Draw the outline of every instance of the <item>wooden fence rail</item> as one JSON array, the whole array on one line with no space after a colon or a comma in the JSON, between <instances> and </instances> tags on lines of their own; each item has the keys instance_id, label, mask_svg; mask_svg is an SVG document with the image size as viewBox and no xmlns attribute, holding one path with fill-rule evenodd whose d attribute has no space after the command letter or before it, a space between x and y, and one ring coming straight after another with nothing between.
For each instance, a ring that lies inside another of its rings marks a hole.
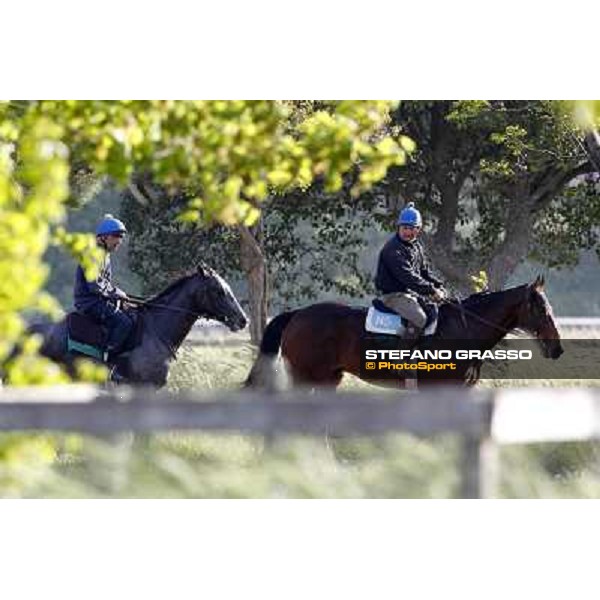
<instances>
[{"instance_id":1,"label":"wooden fence rail","mask_svg":"<svg viewBox=\"0 0 600 600\"><path fill-rule=\"evenodd\" d=\"M402 395L318 392L314 394L297 391L276 395L230 392L209 395L189 392L173 394L140 388L120 388L110 393L91 386L74 385L61 387L5 388L0 392L0 431L46 430L51 431L78 431L96 434L114 433L123 431L200 430L245 432L251 434L297 434L346 436L357 435L379 435L391 432L404 432L424 436L440 433L453 433L463 436L462 497L495 497L498 473L497 444L600 439L600 389L564 389L556 388L514 389L508 388L472 391L453 388Z\"/></svg>"}]
</instances>

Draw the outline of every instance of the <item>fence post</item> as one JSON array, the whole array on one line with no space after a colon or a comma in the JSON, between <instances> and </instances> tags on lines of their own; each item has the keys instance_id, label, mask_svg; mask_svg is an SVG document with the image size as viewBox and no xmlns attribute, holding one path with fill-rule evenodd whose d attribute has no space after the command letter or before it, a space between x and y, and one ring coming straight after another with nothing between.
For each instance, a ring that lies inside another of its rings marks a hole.
<instances>
[{"instance_id":1,"label":"fence post","mask_svg":"<svg viewBox=\"0 0 600 600\"><path fill-rule=\"evenodd\" d=\"M498 460L498 451L496 445L490 436L478 437L467 435L462 440L461 498L493 498L497 496Z\"/></svg>"},{"instance_id":2,"label":"fence post","mask_svg":"<svg viewBox=\"0 0 600 600\"><path fill-rule=\"evenodd\" d=\"M495 409L497 392L489 389L477 402L482 410L479 430L466 433L461 439L461 478L460 497L468 499L483 499L497 497L499 466L498 448L492 436L492 421Z\"/></svg>"}]
</instances>

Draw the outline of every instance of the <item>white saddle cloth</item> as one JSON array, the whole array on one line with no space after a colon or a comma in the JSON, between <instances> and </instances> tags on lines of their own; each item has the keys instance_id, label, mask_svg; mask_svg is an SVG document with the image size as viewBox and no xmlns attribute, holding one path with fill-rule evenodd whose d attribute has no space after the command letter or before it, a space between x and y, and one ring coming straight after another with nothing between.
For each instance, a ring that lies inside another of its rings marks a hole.
<instances>
[{"instance_id":1,"label":"white saddle cloth","mask_svg":"<svg viewBox=\"0 0 600 600\"><path fill-rule=\"evenodd\" d=\"M369 307L365 323L366 330L373 333L378 333L402 336L404 334L405 328L399 315L391 313L379 311L374 306ZM432 335L435 331L437 324L437 320L428 325L422 335Z\"/></svg>"}]
</instances>

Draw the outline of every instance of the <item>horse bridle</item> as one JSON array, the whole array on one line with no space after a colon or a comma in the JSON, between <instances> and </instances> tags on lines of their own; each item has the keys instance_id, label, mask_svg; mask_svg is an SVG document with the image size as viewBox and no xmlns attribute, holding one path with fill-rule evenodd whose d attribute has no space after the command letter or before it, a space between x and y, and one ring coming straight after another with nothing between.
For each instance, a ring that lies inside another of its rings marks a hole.
<instances>
[{"instance_id":1,"label":"horse bridle","mask_svg":"<svg viewBox=\"0 0 600 600\"><path fill-rule=\"evenodd\" d=\"M199 313L195 311L192 311L178 307L174 307L166 304L158 303L149 301L139 297L132 296L128 296L128 299L125 299L125 302L132 301L129 303L139 306L140 308L149 307L161 308L172 311L177 312L182 312L188 314L194 315L198 318L212 318L205 312Z\"/></svg>"},{"instance_id":2,"label":"horse bridle","mask_svg":"<svg viewBox=\"0 0 600 600\"><path fill-rule=\"evenodd\" d=\"M448 299L446 303L458 310L469 315L482 323L492 327L499 331L505 335L517 328L515 327L508 329L505 327L496 324L484 318L470 310L464 307L461 303ZM525 302L527 302L527 297L525 297ZM528 287L525 292L528 293ZM537 337L537 332L534 332L536 335Z\"/></svg>"},{"instance_id":3,"label":"horse bridle","mask_svg":"<svg viewBox=\"0 0 600 600\"><path fill-rule=\"evenodd\" d=\"M141 308L150 307L161 308L175 312L179 312L192 315L197 318L211 318L209 314L205 312L200 313L179 307L174 307L167 304L154 302L135 296L128 296L129 299L133 300L132 304L136 304ZM153 333L160 343L166 347L169 353L175 361L177 358L177 352L181 344L174 346L163 339L157 330L151 318L148 322Z\"/></svg>"}]
</instances>

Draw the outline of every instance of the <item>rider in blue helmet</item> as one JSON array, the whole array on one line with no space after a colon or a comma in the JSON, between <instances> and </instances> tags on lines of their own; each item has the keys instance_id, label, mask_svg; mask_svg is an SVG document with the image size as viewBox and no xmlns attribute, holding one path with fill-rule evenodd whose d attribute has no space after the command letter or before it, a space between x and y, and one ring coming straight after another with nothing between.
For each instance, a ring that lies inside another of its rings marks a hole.
<instances>
[{"instance_id":1,"label":"rider in blue helmet","mask_svg":"<svg viewBox=\"0 0 600 600\"><path fill-rule=\"evenodd\" d=\"M108 328L107 352L114 353L119 350L131 332L133 326L133 322L129 315L123 310L123 305L127 298L127 293L112 284L112 271L110 254L118 249L127 231L123 222L107 213L95 229L97 245L104 250L98 277L93 281L88 281L81 265L77 267L74 294L74 303L77 311L87 315Z\"/></svg>"},{"instance_id":2,"label":"rider in blue helmet","mask_svg":"<svg viewBox=\"0 0 600 600\"><path fill-rule=\"evenodd\" d=\"M426 263L423 247L417 239L422 229L422 218L420 213L415 207L411 201L400 212L397 221L397 232L386 243L380 252L375 283L382 302L387 306L411 322L403 337L416 343L425 327L428 313L437 314L437 306L433 303L442 301L446 296L442 281L433 275Z\"/></svg>"},{"instance_id":3,"label":"rider in blue helmet","mask_svg":"<svg viewBox=\"0 0 600 600\"><path fill-rule=\"evenodd\" d=\"M95 231L96 236L109 236L107 235L124 236L127 232L124 223L110 214L106 214L98 224Z\"/></svg>"},{"instance_id":4,"label":"rider in blue helmet","mask_svg":"<svg viewBox=\"0 0 600 600\"><path fill-rule=\"evenodd\" d=\"M422 218L420 212L415 208L414 203L410 202L403 208L399 214L397 221L397 226L407 226L420 229L422 228Z\"/></svg>"}]
</instances>

